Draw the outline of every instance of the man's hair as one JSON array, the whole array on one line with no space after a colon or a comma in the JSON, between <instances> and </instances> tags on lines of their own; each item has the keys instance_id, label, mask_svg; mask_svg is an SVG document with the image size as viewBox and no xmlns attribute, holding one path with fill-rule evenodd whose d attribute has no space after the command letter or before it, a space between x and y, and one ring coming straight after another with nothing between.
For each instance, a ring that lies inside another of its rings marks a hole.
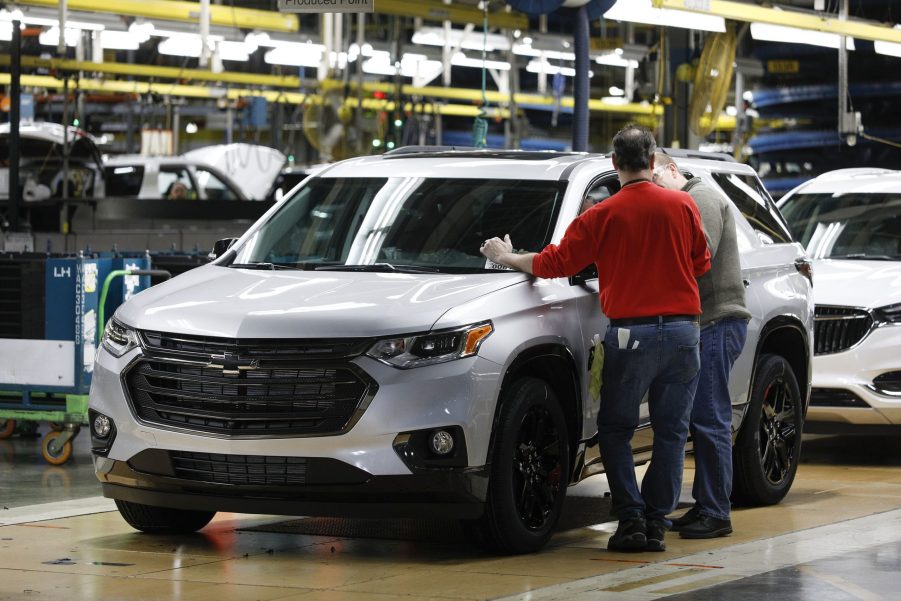
<instances>
[{"instance_id":1,"label":"man's hair","mask_svg":"<svg viewBox=\"0 0 901 601\"><path fill-rule=\"evenodd\" d=\"M629 123L616 134L613 139L613 153L619 170L634 172L649 169L651 157L657 148L654 136L648 129L634 123Z\"/></svg>"},{"instance_id":2,"label":"man's hair","mask_svg":"<svg viewBox=\"0 0 901 601\"><path fill-rule=\"evenodd\" d=\"M659 149L654 153L655 161L655 167L665 167L670 164L676 164L672 157L666 153Z\"/></svg>"}]
</instances>

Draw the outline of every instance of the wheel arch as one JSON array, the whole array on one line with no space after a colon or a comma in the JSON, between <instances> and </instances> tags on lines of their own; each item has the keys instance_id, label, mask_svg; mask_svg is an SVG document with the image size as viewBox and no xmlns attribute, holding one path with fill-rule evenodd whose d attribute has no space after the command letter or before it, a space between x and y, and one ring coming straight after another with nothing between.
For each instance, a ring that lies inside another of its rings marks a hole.
<instances>
[{"instance_id":1,"label":"wheel arch","mask_svg":"<svg viewBox=\"0 0 901 601\"><path fill-rule=\"evenodd\" d=\"M789 363L797 381L802 396L803 408L803 415L805 415L809 404L812 373L811 341L807 330L798 318L790 316L781 315L775 317L766 323L761 330L756 349L754 366L751 381L753 386L757 373L758 359L763 354L772 354L784 357Z\"/></svg>"},{"instance_id":2,"label":"wheel arch","mask_svg":"<svg viewBox=\"0 0 901 601\"><path fill-rule=\"evenodd\" d=\"M500 389L492 423L489 458L494 447L503 402L511 384L520 377L533 377L545 381L557 396L565 417L568 431L570 468L575 458L582 429L582 415L580 387L575 360L571 351L563 344L548 343L527 348L520 352L505 371Z\"/></svg>"}]
</instances>

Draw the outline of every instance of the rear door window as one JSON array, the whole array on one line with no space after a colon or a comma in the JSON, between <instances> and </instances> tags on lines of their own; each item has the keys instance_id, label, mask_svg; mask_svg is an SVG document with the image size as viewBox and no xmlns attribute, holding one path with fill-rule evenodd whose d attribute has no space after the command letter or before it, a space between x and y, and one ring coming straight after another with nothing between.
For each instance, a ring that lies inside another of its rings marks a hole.
<instances>
[{"instance_id":1,"label":"rear door window","mask_svg":"<svg viewBox=\"0 0 901 601\"><path fill-rule=\"evenodd\" d=\"M192 180L186 168L182 167L165 167L160 169L157 182L159 194L162 199L177 200L197 199L198 196Z\"/></svg>"}]
</instances>

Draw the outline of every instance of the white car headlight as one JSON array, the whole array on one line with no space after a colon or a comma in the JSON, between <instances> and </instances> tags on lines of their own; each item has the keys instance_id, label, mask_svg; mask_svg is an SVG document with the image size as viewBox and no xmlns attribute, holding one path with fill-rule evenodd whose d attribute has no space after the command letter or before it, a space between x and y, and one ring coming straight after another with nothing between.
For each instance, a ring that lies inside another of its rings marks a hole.
<instances>
[{"instance_id":1,"label":"white car headlight","mask_svg":"<svg viewBox=\"0 0 901 601\"><path fill-rule=\"evenodd\" d=\"M476 355L482 342L494 331L491 322L486 322L452 330L439 331L402 337L383 339L374 344L365 354L370 357L397 368L406 369L446 362Z\"/></svg>"},{"instance_id":2,"label":"white car headlight","mask_svg":"<svg viewBox=\"0 0 901 601\"><path fill-rule=\"evenodd\" d=\"M125 326L114 319L110 319L106 324L103 335L102 342L103 347L115 357L120 357L138 346L138 341L136 332L132 329Z\"/></svg>"}]
</instances>

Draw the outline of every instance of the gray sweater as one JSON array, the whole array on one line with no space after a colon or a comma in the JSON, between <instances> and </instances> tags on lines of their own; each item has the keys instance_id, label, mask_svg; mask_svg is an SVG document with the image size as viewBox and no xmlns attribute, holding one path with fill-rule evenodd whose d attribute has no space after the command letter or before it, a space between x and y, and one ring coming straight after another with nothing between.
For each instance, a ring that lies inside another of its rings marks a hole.
<instances>
[{"instance_id":1,"label":"gray sweater","mask_svg":"<svg viewBox=\"0 0 901 601\"><path fill-rule=\"evenodd\" d=\"M751 316L745 305L745 292L741 274L735 222L733 213L726 198L706 184L699 178L693 178L683 187L683 191L688 192L698 206L705 235L711 255L711 269L698 279L702 312L700 320L702 326L726 317L733 317L749 319Z\"/></svg>"}]
</instances>

